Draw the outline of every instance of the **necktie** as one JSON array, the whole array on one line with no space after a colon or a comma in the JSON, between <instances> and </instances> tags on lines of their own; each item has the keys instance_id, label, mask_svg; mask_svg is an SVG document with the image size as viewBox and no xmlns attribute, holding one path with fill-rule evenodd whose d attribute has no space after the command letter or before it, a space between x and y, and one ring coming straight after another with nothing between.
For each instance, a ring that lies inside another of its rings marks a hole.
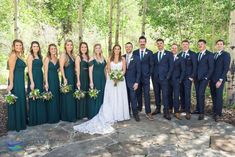
<instances>
[{"instance_id":1,"label":"necktie","mask_svg":"<svg viewBox=\"0 0 235 157\"><path fill-rule=\"evenodd\" d=\"M202 53L200 51L198 61L200 61L202 57Z\"/></svg>"},{"instance_id":2,"label":"necktie","mask_svg":"<svg viewBox=\"0 0 235 157\"><path fill-rule=\"evenodd\" d=\"M186 52L184 52L184 54L183 58L186 58Z\"/></svg>"},{"instance_id":3,"label":"necktie","mask_svg":"<svg viewBox=\"0 0 235 157\"><path fill-rule=\"evenodd\" d=\"M126 56L127 60L126 58L127 62L127 69L129 65L129 59L130 61L129 56L129 54L127 54Z\"/></svg>"},{"instance_id":4,"label":"necktie","mask_svg":"<svg viewBox=\"0 0 235 157\"><path fill-rule=\"evenodd\" d=\"M143 59L144 55L144 51L141 51L141 61Z\"/></svg>"},{"instance_id":5,"label":"necktie","mask_svg":"<svg viewBox=\"0 0 235 157\"><path fill-rule=\"evenodd\" d=\"M160 50L159 53L158 60L161 61L162 57L162 52Z\"/></svg>"}]
</instances>

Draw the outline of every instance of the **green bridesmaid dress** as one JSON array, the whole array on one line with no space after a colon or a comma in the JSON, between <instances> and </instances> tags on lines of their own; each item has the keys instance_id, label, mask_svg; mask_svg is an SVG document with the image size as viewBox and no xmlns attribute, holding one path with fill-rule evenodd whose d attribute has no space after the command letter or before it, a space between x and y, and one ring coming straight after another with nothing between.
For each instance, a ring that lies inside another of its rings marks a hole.
<instances>
[{"instance_id":1,"label":"green bridesmaid dress","mask_svg":"<svg viewBox=\"0 0 235 157\"><path fill-rule=\"evenodd\" d=\"M106 80L105 73L106 62L105 61L101 63L97 62L95 59L88 64L91 66L93 65L93 78L94 88L95 88L100 91L97 98L95 99L90 98L89 100L88 111L88 118L90 119L94 117L99 111L100 108L103 103L104 92Z\"/></svg>"},{"instance_id":2,"label":"green bridesmaid dress","mask_svg":"<svg viewBox=\"0 0 235 157\"><path fill-rule=\"evenodd\" d=\"M89 63L83 60L81 60L80 65L80 85L81 83L80 89L83 91L88 91L89 89L89 65L88 65ZM87 112L88 98L88 94L85 94L87 95L83 98L77 101L77 118L80 119L87 117Z\"/></svg>"},{"instance_id":3,"label":"green bridesmaid dress","mask_svg":"<svg viewBox=\"0 0 235 157\"><path fill-rule=\"evenodd\" d=\"M65 76L67 80L67 84L72 86L72 91L68 93L64 94L61 94L61 119L64 121L75 122L76 120L76 113L77 109L75 97L74 99L73 95L75 88L75 62L68 56L69 57L69 61L68 66L65 66L64 69Z\"/></svg>"},{"instance_id":4,"label":"green bridesmaid dress","mask_svg":"<svg viewBox=\"0 0 235 157\"><path fill-rule=\"evenodd\" d=\"M60 85L59 78L58 74L59 64L57 61L55 65L52 61L49 61L48 66L48 84L49 88L48 91L50 91L53 95L53 96L52 100L48 101L46 101L47 113L48 123L55 123L59 122L60 118L59 104L60 98L60 90L59 92Z\"/></svg>"},{"instance_id":5,"label":"green bridesmaid dress","mask_svg":"<svg viewBox=\"0 0 235 157\"><path fill-rule=\"evenodd\" d=\"M43 101L42 99L37 99L33 100L31 97L29 100L29 126L33 126L42 124L47 122L47 118L46 105ZM43 91L43 74L42 69L43 63L41 58L37 58L39 59L34 59L32 65L32 70L33 80L35 85L34 89L39 89L40 93L44 92ZM30 86L30 80L28 77L28 95L31 91Z\"/></svg>"},{"instance_id":6,"label":"green bridesmaid dress","mask_svg":"<svg viewBox=\"0 0 235 157\"><path fill-rule=\"evenodd\" d=\"M7 105L8 107L8 130L14 130L18 131L26 129L26 100L25 85L24 72L26 65L24 61L18 58L16 61L14 72L14 77L13 82L14 84L11 93L18 97L16 103L11 105Z\"/></svg>"}]
</instances>

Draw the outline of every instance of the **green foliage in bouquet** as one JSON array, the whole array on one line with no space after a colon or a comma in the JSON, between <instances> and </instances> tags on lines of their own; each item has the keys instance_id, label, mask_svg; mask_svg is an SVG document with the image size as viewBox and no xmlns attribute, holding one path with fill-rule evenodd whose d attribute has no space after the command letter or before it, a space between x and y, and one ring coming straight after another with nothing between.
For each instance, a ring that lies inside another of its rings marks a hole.
<instances>
[{"instance_id":1,"label":"green foliage in bouquet","mask_svg":"<svg viewBox=\"0 0 235 157\"><path fill-rule=\"evenodd\" d=\"M29 98L37 99L41 98L40 91L39 89L36 89L32 90L29 94Z\"/></svg>"},{"instance_id":2,"label":"green foliage in bouquet","mask_svg":"<svg viewBox=\"0 0 235 157\"><path fill-rule=\"evenodd\" d=\"M85 91L83 91L79 89L75 90L75 92L73 94L74 97L79 100L85 97L85 93L86 95Z\"/></svg>"},{"instance_id":3,"label":"green foliage in bouquet","mask_svg":"<svg viewBox=\"0 0 235 157\"><path fill-rule=\"evenodd\" d=\"M72 86L70 85L61 85L60 90L61 93L65 94L70 92L71 90L72 92Z\"/></svg>"},{"instance_id":4,"label":"green foliage in bouquet","mask_svg":"<svg viewBox=\"0 0 235 157\"><path fill-rule=\"evenodd\" d=\"M16 103L17 98L14 94L8 93L10 94L5 95L4 99L7 104L12 105Z\"/></svg>"},{"instance_id":5,"label":"green foliage in bouquet","mask_svg":"<svg viewBox=\"0 0 235 157\"><path fill-rule=\"evenodd\" d=\"M94 88L95 89L89 89L88 93L91 98L96 99L98 97L99 91L100 90L98 90Z\"/></svg>"},{"instance_id":6,"label":"green foliage in bouquet","mask_svg":"<svg viewBox=\"0 0 235 157\"><path fill-rule=\"evenodd\" d=\"M43 92L41 96L42 99L46 101L48 101L52 100L53 96L52 92L50 91L48 92Z\"/></svg>"},{"instance_id":7,"label":"green foliage in bouquet","mask_svg":"<svg viewBox=\"0 0 235 157\"><path fill-rule=\"evenodd\" d=\"M112 70L110 74L110 79L114 81L114 86L117 86L117 83L124 80L124 78L123 74L121 70Z\"/></svg>"}]
</instances>

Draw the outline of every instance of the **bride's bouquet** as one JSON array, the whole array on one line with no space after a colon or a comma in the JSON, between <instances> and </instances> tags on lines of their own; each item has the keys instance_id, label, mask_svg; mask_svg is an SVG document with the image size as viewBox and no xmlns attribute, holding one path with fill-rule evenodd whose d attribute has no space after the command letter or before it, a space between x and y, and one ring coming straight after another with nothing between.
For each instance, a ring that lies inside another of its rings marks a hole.
<instances>
[{"instance_id":1,"label":"bride's bouquet","mask_svg":"<svg viewBox=\"0 0 235 157\"><path fill-rule=\"evenodd\" d=\"M5 95L4 99L7 104L11 105L16 103L17 98L14 94L8 93L10 94Z\"/></svg>"},{"instance_id":2,"label":"bride's bouquet","mask_svg":"<svg viewBox=\"0 0 235 157\"><path fill-rule=\"evenodd\" d=\"M83 91L79 89L75 90L75 92L73 94L74 98L78 99L79 100L85 97L85 91Z\"/></svg>"},{"instance_id":3,"label":"bride's bouquet","mask_svg":"<svg viewBox=\"0 0 235 157\"><path fill-rule=\"evenodd\" d=\"M114 86L117 86L117 83L124 80L124 78L123 74L121 70L112 70L110 74L110 79L114 81Z\"/></svg>"}]
</instances>

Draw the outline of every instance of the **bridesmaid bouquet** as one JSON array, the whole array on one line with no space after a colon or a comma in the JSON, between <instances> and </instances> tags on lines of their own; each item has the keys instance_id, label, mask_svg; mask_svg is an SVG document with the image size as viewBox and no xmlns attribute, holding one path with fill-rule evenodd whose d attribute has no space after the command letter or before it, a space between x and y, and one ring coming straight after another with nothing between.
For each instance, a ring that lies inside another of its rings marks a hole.
<instances>
[{"instance_id":1,"label":"bridesmaid bouquet","mask_svg":"<svg viewBox=\"0 0 235 157\"><path fill-rule=\"evenodd\" d=\"M110 74L110 79L114 81L114 86L117 86L117 84L119 81L123 81L124 79L124 78L123 74L121 70L112 70Z\"/></svg>"},{"instance_id":2,"label":"bridesmaid bouquet","mask_svg":"<svg viewBox=\"0 0 235 157\"><path fill-rule=\"evenodd\" d=\"M80 99L85 97L85 92L79 89L75 90L75 92L73 94L73 95L76 99L80 100Z\"/></svg>"},{"instance_id":3,"label":"bridesmaid bouquet","mask_svg":"<svg viewBox=\"0 0 235 157\"><path fill-rule=\"evenodd\" d=\"M5 95L4 99L7 104L11 105L16 103L17 98L14 94L8 93L10 94Z\"/></svg>"},{"instance_id":4,"label":"bridesmaid bouquet","mask_svg":"<svg viewBox=\"0 0 235 157\"><path fill-rule=\"evenodd\" d=\"M68 93L68 92L72 91L72 86L70 85L64 85L62 84L60 88L60 92L64 94Z\"/></svg>"},{"instance_id":5,"label":"bridesmaid bouquet","mask_svg":"<svg viewBox=\"0 0 235 157\"><path fill-rule=\"evenodd\" d=\"M90 97L96 99L98 97L99 91L100 90L98 90L94 88L95 89L89 89L88 93Z\"/></svg>"},{"instance_id":6,"label":"bridesmaid bouquet","mask_svg":"<svg viewBox=\"0 0 235 157\"><path fill-rule=\"evenodd\" d=\"M40 92L39 89L36 89L32 90L29 94L29 98L33 98L33 100L41 98Z\"/></svg>"},{"instance_id":7,"label":"bridesmaid bouquet","mask_svg":"<svg viewBox=\"0 0 235 157\"><path fill-rule=\"evenodd\" d=\"M52 100L53 96L52 92L50 91L48 92L43 92L41 96L42 99L46 101L48 101Z\"/></svg>"}]
</instances>

